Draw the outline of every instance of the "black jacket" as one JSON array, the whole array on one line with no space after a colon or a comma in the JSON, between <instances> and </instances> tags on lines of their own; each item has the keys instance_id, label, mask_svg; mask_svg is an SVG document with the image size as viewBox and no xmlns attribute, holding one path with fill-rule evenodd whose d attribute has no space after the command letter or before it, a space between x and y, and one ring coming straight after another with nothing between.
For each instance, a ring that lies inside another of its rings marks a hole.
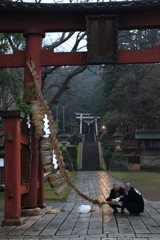
<instances>
[{"instance_id":1,"label":"black jacket","mask_svg":"<svg viewBox=\"0 0 160 240\"><path fill-rule=\"evenodd\" d=\"M135 204L137 207L139 211L139 212L143 212L144 210L144 201L142 196L140 192L135 189L136 188L131 187L131 188L126 196L123 200L123 201L125 207L125 204Z\"/></svg>"},{"instance_id":2,"label":"black jacket","mask_svg":"<svg viewBox=\"0 0 160 240\"><path fill-rule=\"evenodd\" d=\"M117 192L113 189L111 189L109 197L105 200L110 201L112 200L110 199L114 199L117 198L116 193ZM118 196L119 195L118 197L122 196L125 197L126 195L125 189L122 187L120 187L118 192L119 192Z\"/></svg>"}]
</instances>

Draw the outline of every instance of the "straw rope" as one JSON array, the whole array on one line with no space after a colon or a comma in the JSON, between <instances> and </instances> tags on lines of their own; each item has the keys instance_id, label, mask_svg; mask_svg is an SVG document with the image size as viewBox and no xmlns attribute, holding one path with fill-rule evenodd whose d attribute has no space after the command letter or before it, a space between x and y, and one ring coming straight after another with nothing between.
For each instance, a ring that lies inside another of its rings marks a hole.
<instances>
[{"instance_id":1,"label":"straw rope","mask_svg":"<svg viewBox=\"0 0 160 240\"><path fill-rule=\"evenodd\" d=\"M65 162L64 164L62 153L60 149L59 148L58 142L56 138L56 129L51 112L48 107L47 104L42 95L41 90L39 86L38 80L39 78L35 69L35 65L33 61L29 61L28 60L27 65L32 75L37 92L39 97L39 101L32 101L31 106L33 113L36 108L37 107L34 107L39 105L41 109L40 115L44 116L44 114L46 114L48 118L49 122L49 126L51 134L50 135L50 142L54 150L60 171L64 179L69 186L83 198L88 201L92 203L100 206L100 207L104 204L112 204L104 200L100 200L91 198L88 196L82 193L74 184L74 182L71 176L68 171L69 170L65 170ZM36 120L32 120L35 125L35 128L37 123ZM45 138L41 141L45 142ZM37 112L39 113L38 109L37 111ZM36 115L35 113L34 116Z\"/></svg>"}]
</instances>

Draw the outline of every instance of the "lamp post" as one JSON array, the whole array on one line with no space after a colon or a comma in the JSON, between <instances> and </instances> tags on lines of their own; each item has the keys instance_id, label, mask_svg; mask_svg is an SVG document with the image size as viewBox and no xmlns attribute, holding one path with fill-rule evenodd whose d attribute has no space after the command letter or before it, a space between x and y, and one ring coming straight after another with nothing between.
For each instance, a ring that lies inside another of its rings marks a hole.
<instances>
[{"instance_id":1,"label":"lamp post","mask_svg":"<svg viewBox=\"0 0 160 240\"><path fill-rule=\"evenodd\" d=\"M104 125L102 125L102 128L103 134L106 133L107 133L107 127Z\"/></svg>"}]
</instances>

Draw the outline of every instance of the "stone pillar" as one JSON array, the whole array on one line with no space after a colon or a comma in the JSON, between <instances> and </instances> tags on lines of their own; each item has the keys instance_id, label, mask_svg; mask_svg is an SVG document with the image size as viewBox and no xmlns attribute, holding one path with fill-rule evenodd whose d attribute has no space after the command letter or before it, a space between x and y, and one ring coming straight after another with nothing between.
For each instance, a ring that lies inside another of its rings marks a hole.
<instances>
[{"instance_id":1,"label":"stone pillar","mask_svg":"<svg viewBox=\"0 0 160 240\"><path fill-rule=\"evenodd\" d=\"M96 135L98 135L98 129L97 120L97 116L95 119L95 125Z\"/></svg>"},{"instance_id":2,"label":"stone pillar","mask_svg":"<svg viewBox=\"0 0 160 240\"><path fill-rule=\"evenodd\" d=\"M82 131L83 119L82 115L80 115L80 134L82 134Z\"/></svg>"}]
</instances>

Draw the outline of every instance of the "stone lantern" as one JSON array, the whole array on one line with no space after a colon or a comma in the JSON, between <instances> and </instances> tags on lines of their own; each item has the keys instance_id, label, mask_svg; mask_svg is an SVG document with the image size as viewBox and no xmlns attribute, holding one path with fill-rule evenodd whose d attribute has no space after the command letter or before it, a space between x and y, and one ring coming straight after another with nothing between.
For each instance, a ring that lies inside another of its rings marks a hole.
<instances>
[{"instance_id":1,"label":"stone lantern","mask_svg":"<svg viewBox=\"0 0 160 240\"><path fill-rule=\"evenodd\" d=\"M116 146L114 151L112 155L112 158L109 165L109 170L112 171L128 171L128 159L124 156L120 146L121 142L121 139L123 135L120 133L118 128L117 127L115 134L113 136L115 140Z\"/></svg>"},{"instance_id":2,"label":"stone lantern","mask_svg":"<svg viewBox=\"0 0 160 240\"><path fill-rule=\"evenodd\" d=\"M61 140L61 143L63 147L62 150L66 150L67 141L68 137L68 135L67 135L65 130L63 130L63 133L59 136Z\"/></svg>"},{"instance_id":3,"label":"stone lantern","mask_svg":"<svg viewBox=\"0 0 160 240\"><path fill-rule=\"evenodd\" d=\"M68 142L67 143L68 137L68 135L67 135L65 130L63 130L63 132L60 136L62 147L62 154L66 169L70 171L74 171L73 164L73 160L72 160L66 147L66 146Z\"/></svg>"},{"instance_id":4,"label":"stone lantern","mask_svg":"<svg viewBox=\"0 0 160 240\"><path fill-rule=\"evenodd\" d=\"M115 140L116 145L115 150L117 150L121 151L121 146L120 148L121 141L123 134L120 133L118 128L117 127L115 134L113 136Z\"/></svg>"},{"instance_id":5,"label":"stone lantern","mask_svg":"<svg viewBox=\"0 0 160 240\"><path fill-rule=\"evenodd\" d=\"M76 122L72 127L72 134L74 135L78 135L79 124L78 126Z\"/></svg>"}]
</instances>

